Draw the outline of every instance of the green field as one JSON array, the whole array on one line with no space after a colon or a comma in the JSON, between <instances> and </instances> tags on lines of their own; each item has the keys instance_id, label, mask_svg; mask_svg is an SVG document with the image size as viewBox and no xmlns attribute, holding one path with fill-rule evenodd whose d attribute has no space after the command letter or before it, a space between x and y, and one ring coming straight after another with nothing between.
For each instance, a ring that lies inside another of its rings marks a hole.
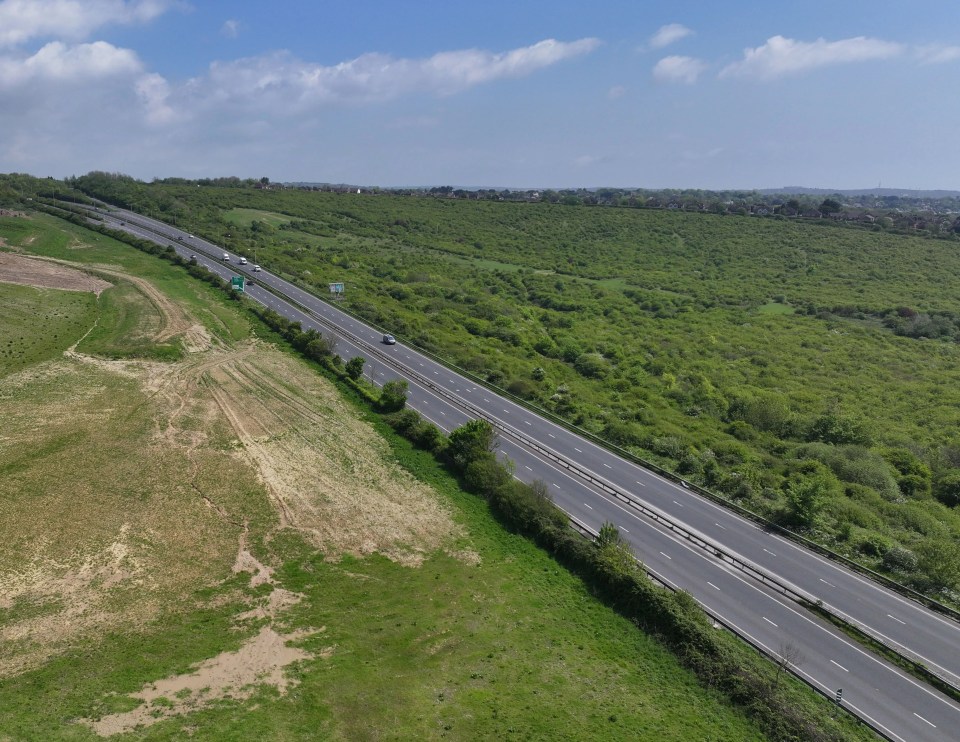
<instances>
[{"instance_id":1,"label":"green field","mask_svg":"<svg viewBox=\"0 0 960 742\"><path fill-rule=\"evenodd\" d=\"M93 324L96 317L96 297L91 293L71 292L0 283L0 317L4 318L0 326L0 375L6 375L56 357L78 340Z\"/></svg>"},{"instance_id":2,"label":"green field","mask_svg":"<svg viewBox=\"0 0 960 742\"><path fill-rule=\"evenodd\" d=\"M0 376L0 508L0 585L0 740L98 739L88 724L141 708L128 694L245 646L265 628L277 630L310 656L288 666L286 694L267 684L233 692L190 712L160 719L170 709L204 695L203 688L157 697L145 709L152 724L129 733L135 739L575 739L742 740L763 738L742 712L697 682L664 647L592 597L584 585L524 539L497 526L481 500L463 493L433 460L394 436L361 452L316 452L354 468L361 453L397 480L422 490L453 525L443 547L426 550L420 566L404 566L376 552L363 557L315 547L308 530L282 524L251 453L311 441L318 432L348 427L370 431L362 411L343 402L329 383L254 336L263 331L221 295L176 268L101 236L40 215L0 222L0 234L10 246L111 270L117 285L100 296L0 285L2 317L15 317L24 345ZM212 343L173 354L151 351L150 342L176 314L136 290L135 278L145 278L207 329ZM240 440L211 401L225 395L235 400L234 412L271 428ZM239 543L273 571L272 583L253 586L250 572L233 573ZM268 615L248 615L286 591L302 596ZM61 355L95 323L103 334L91 334L73 358ZM336 499L336 492L315 492L306 514ZM429 487L413 482L406 470L427 479ZM290 390L303 391L295 403L284 402ZM373 434L352 433L352 443Z\"/></svg>"},{"instance_id":3,"label":"green field","mask_svg":"<svg viewBox=\"0 0 960 742\"><path fill-rule=\"evenodd\" d=\"M652 460L894 578L953 602L960 587L960 324L960 258L954 242L831 224L652 210L453 200L422 197L151 185L96 176L77 181L91 193L122 203L136 201L160 216L178 202L192 205L192 229L258 255L260 262L323 293L328 281L346 282L344 305L401 339L445 356L449 361L644 458ZM260 213L258 229L244 228L230 215ZM814 493L807 508L797 500L800 491Z\"/></svg>"}]
</instances>

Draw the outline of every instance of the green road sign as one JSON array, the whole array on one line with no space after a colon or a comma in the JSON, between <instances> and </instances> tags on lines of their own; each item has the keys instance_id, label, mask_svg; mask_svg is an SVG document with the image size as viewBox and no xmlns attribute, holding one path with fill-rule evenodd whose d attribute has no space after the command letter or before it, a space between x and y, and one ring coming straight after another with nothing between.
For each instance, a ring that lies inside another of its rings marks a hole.
<instances>
[{"instance_id":1,"label":"green road sign","mask_svg":"<svg viewBox=\"0 0 960 742\"><path fill-rule=\"evenodd\" d=\"M231 279L231 285L233 289L242 292L244 291L244 282L245 280L243 276L233 276Z\"/></svg>"}]
</instances>

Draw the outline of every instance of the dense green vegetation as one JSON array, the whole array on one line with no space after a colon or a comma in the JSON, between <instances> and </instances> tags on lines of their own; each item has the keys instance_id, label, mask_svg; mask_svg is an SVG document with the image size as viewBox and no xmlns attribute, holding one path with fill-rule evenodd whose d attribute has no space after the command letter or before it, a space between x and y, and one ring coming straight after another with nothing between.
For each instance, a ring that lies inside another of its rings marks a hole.
<instances>
[{"instance_id":1,"label":"dense green vegetation","mask_svg":"<svg viewBox=\"0 0 960 742\"><path fill-rule=\"evenodd\" d=\"M385 328L610 441L798 530L865 564L949 600L960 581L960 517L955 509L960 473L958 337L960 262L951 242L816 223L655 210L253 189L146 184L128 179L92 174L73 183L88 193L180 223L324 293L328 281L346 281L345 305Z\"/></svg>"}]
</instances>

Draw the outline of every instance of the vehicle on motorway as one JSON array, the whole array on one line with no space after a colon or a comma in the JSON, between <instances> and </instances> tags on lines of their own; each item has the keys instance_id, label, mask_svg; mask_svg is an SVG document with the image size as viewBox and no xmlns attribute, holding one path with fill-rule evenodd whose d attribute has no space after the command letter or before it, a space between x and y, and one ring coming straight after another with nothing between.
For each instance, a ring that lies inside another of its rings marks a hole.
<instances>
[{"instance_id":1,"label":"vehicle on motorway","mask_svg":"<svg viewBox=\"0 0 960 742\"><path fill-rule=\"evenodd\" d=\"M181 236L177 236L177 240L179 241L183 241L183 237Z\"/></svg>"},{"instance_id":2,"label":"vehicle on motorway","mask_svg":"<svg viewBox=\"0 0 960 742\"><path fill-rule=\"evenodd\" d=\"M396 343L395 337L389 334L384 334L382 340L383 344L392 345Z\"/></svg>"},{"instance_id":3,"label":"vehicle on motorway","mask_svg":"<svg viewBox=\"0 0 960 742\"><path fill-rule=\"evenodd\" d=\"M253 266L253 271L256 272L260 272L261 270L261 269L260 265L257 264Z\"/></svg>"},{"instance_id":4,"label":"vehicle on motorway","mask_svg":"<svg viewBox=\"0 0 960 742\"><path fill-rule=\"evenodd\" d=\"M194 254L193 253L190 257L190 261L195 263L196 261L197 263L197 256Z\"/></svg>"},{"instance_id":5,"label":"vehicle on motorway","mask_svg":"<svg viewBox=\"0 0 960 742\"><path fill-rule=\"evenodd\" d=\"M240 257L239 260L239 264L241 265L245 265L248 263L247 262L246 258L242 257Z\"/></svg>"},{"instance_id":6,"label":"vehicle on motorway","mask_svg":"<svg viewBox=\"0 0 960 742\"><path fill-rule=\"evenodd\" d=\"M224 261L228 261L230 260L230 256L228 253L224 253L222 259Z\"/></svg>"}]
</instances>

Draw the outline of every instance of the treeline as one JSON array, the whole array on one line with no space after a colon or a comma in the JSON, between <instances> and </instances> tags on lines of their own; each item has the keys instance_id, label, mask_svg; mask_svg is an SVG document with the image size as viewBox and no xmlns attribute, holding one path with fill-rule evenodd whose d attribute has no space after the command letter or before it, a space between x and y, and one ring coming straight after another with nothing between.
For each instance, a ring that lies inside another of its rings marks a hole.
<instances>
[{"instance_id":1,"label":"treeline","mask_svg":"<svg viewBox=\"0 0 960 742\"><path fill-rule=\"evenodd\" d=\"M960 343L960 313L947 310L938 310L926 312L910 307L902 306L879 310L855 305L839 305L828 307L817 307L810 304L805 311L822 319L841 318L863 320L873 319L878 320L895 334L903 337L948 340Z\"/></svg>"}]
</instances>

